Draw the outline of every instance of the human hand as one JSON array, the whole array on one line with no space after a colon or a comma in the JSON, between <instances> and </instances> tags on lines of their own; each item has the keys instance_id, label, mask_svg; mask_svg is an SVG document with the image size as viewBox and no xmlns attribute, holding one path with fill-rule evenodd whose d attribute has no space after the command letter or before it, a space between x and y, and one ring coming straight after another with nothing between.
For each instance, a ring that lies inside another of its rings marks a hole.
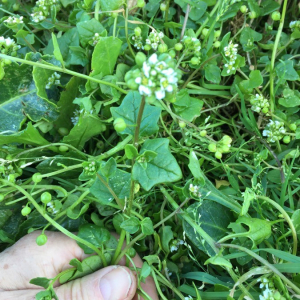
<instances>
[{"instance_id":1,"label":"human hand","mask_svg":"<svg viewBox=\"0 0 300 300\"><path fill-rule=\"evenodd\" d=\"M47 232L48 241L46 246L38 246L35 241L37 236L42 232L36 231L19 240L17 243L0 254L0 300L34 300L36 294L41 290L36 286L28 282L32 279L38 277L54 278L59 273L71 267L68 262L75 257L80 261L87 257L87 256L74 240L58 232ZM59 300L138 300L136 293L137 283L135 274L127 268L123 266L109 266L87 276L83 277L62 285L56 282L55 286L55 290ZM154 283L152 278L148 277L145 284L141 284L144 291L154 300L158 300ZM142 261L137 255L133 260L137 267L142 267ZM119 263L124 264L125 260Z\"/></svg>"}]
</instances>

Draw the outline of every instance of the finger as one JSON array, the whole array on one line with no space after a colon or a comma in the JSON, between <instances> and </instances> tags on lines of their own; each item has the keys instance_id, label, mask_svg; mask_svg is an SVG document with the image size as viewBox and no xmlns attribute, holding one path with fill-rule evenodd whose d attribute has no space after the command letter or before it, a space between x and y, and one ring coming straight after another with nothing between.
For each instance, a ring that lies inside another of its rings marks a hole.
<instances>
[{"instance_id":1,"label":"finger","mask_svg":"<svg viewBox=\"0 0 300 300\"><path fill-rule=\"evenodd\" d=\"M94 273L63 285L55 289L57 295L60 300L70 300L68 299L77 300L132 300L136 291L136 279L132 272L128 268L117 266L110 266ZM25 290L21 291L13 291L0 293L1 299L8 300L16 300L20 299L29 300L34 300L37 290Z\"/></svg>"},{"instance_id":2,"label":"finger","mask_svg":"<svg viewBox=\"0 0 300 300\"><path fill-rule=\"evenodd\" d=\"M58 232L46 232L49 241L43 246L38 246L35 241L37 236L41 234L41 231L36 231L22 238L11 247L0 254L0 289L7 290L12 290L34 288L38 288L28 282L35 277L43 277L52 278L65 269L70 268L69 261L75 257L80 260L84 259L86 256L83 251L74 240Z\"/></svg>"}]
</instances>

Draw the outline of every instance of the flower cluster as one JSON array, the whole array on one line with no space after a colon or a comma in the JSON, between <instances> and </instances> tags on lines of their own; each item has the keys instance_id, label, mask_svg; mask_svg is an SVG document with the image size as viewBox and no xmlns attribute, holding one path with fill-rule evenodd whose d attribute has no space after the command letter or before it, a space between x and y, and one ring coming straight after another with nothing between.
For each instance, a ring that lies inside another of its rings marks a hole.
<instances>
[{"instance_id":1,"label":"flower cluster","mask_svg":"<svg viewBox=\"0 0 300 300\"><path fill-rule=\"evenodd\" d=\"M232 139L230 136L226 135L224 135L222 139L219 142L215 143L210 143L208 146L208 150L215 153L215 157L219 159L223 158L222 157L222 153L226 153L230 151L232 140Z\"/></svg>"},{"instance_id":2,"label":"flower cluster","mask_svg":"<svg viewBox=\"0 0 300 300\"><path fill-rule=\"evenodd\" d=\"M289 25L289 27L293 30L297 29L296 28L300 30L300 21L299 20L297 21L291 21Z\"/></svg>"},{"instance_id":3,"label":"flower cluster","mask_svg":"<svg viewBox=\"0 0 300 300\"><path fill-rule=\"evenodd\" d=\"M61 210L54 204L57 204L53 202L55 201L50 201L47 205L47 211L52 214L56 214Z\"/></svg>"},{"instance_id":4,"label":"flower cluster","mask_svg":"<svg viewBox=\"0 0 300 300\"><path fill-rule=\"evenodd\" d=\"M23 16L18 17L20 16L14 17L16 16L12 16L8 17L8 19L4 20L4 22L11 26L14 25L21 24L25 23L23 21Z\"/></svg>"},{"instance_id":5,"label":"flower cluster","mask_svg":"<svg viewBox=\"0 0 300 300\"><path fill-rule=\"evenodd\" d=\"M92 47L93 46L97 46L96 45L99 41L100 40L100 36L99 33L95 33L95 34L91 42Z\"/></svg>"},{"instance_id":6,"label":"flower cluster","mask_svg":"<svg viewBox=\"0 0 300 300\"><path fill-rule=\"evenodd\" d=\"M176 239L172 241L170 249L170 252L174 252L177 251L180 246L180 245L184 245L186 243L182 240L180 239Z\"/></svg>"},{"instance_id":7,"label":"flower cluster","mask_svg":"<svg viewBox=\"0 0 300 300\"><path fill-rule=\"evenodd\" d=\"M10 164L6 165L0 165L0 172L2 176L2 178L7 178L7 176L11 174L15 174L16 173L13 166Z\"/></svg>"},{"instance_id":8,"label":"flower cluster","mask_svg":"<svg viewBox=\"0 0 300 300\"><path fill-rule=\"evenodd\" d=\"M270 120L269 122L264 129L262 134L267 137L267 141L273 143L282 139L286 131L284 127L284 123L282 122Z\"/></svg>"},{"instance_id":9,"label":"flower cluster","mask_svg":"<svg viewBox=\"0 0 300 300\"><path fill-rule=\"evenodd\" d=\"M190 295L189 296L184 298L184 300L188 300L193 299Z\"/></svg>"},{"instance_id":10,"label":"flower cluster","mask_svg":"<svg viewBox=\"0 0 300 300\"><path fill-rule=\"evenodd\" d=\"M75 116L71 117L71 122L73 123L74 127L79 121L80 114L84 111L84 109L78 110L80 109L76 109L73 113L74 115Z\"/></svg>"},{"instance_id":11,"label":"flower cluster","mask_svg":"<svg viewBox=\"0 0 300 300\"><path fill-rule=\"evenodd\" d=\"M261 282L259 287L262 289L263 289L262 295L259 295L259 300L286 300L286 298L282 296L281 295L274 287L274 286L273 282L266 278L260 279L262 278L260 278L256 281Z\"/></svg>"},{"instance_id":12,"label":"flower cluster","mask_svg":"<svg viewBox=\"0 0 300 300\"><path fill-rule=\"evenodd\" d=\"M83 165L83 170L86 175L93 175L97 172L98 166L96 162L94 161L90 161L92 162L84 162Z\"/></svg>"},{"instance_id":13,"label":"flower cluster","mask_svg":"<svg viewBox=\"0 0 300 300\"><path fill-rule=\"evenodd\" d=\"M256 112L258 113L263 112L261 113L266 113L269 111L269 107L270 105L269 100L263 97L263 95L256 94L256 95L251 97L250 102L252 106L251 109Z\"/></svg>"},{"instance_id":14,"label":"flower cluster","mask_svg":"<svg viewBox=\"0 0 300 300\"><path fill-rule=\"evenodd\" d=\"M46 89L50 89L53 85L58 85L60 84L60 80L59 80L61 77L61 75L56 72L55 72L49 77L48 82L46 86Z\"/></svg>"},{"instance_id":15,"label":"flower cluster","mask_svg":"<svg viewBox=\"0 0 300 300\"><path fill-rule=\"evenodd\" d=\"M237 50L238 44L233 44L231 40L228 45L224 47L224 54L227 59L227 64L226 62L225 66L227 69L227 73L229 73L234 70L235 70L234 64L235 64L237 57Z\"/></svg>"},{"instance_id":16,"label":"flower cluster","mask_svg":"<svg viewBox=\"0 0 300 300\"><path fill-rule=\"evenodd\" d=\"M14 40L9 37L7 38L2 37L4 36L0 36L0 50L2 54L10 55L12 56L16 56L17 53L15 52L21 48L21 46L16 44Z\"/></svg>"},{"instance_id":17,"label":"flower cluster","mask_svg":"<svg viewBox=\"0 0 300 300\"><path fill-rule=\"evenodd\" d=\"M39 0L35 2L37 3L36 4L31 15L32 19L33 22L38 23L44 21L49 15L51 11L51 8L54 4L56 7L58 11L60 9L60 5L59 0Z\"/></svg>"},{"instance_id":18,"label":"flower cluster","mask_svg":"<svg viewBox=\"0 0 300 300\"><path fill-rule=\"evenodd\" d=\"M132 34L131 40L132 38L132 42L135 48L137 48L139 50L144 49L143 40L142 36L140 35L138 35L134 34L133 36Z\"/></svg>"},{"instance_id":19,"label":"flower cluster","mask_svg":"<svg viewBox=\"0 0 300 300\"><path fill-rule=\"evenodd\" d=\"M159 32L159 33L155 31L152 31L149 35L147 39L146 40L146 44L152 46L150 47L154 50L157 50L158 46L160 42L160 38L161 40L164 36L164 34L163 32Z\"/></svg>"},{"instance_id":20,"label":"flower cluster","mask_svg":"<svg viewBox=\"0 0 300 300\"><path fill-rule=\"evenodd\" d=\"M193 53L193 55L198 56L200 56L201 45L200 40L194 37L186 36L184 36L182 40L182 43L183 41L185 47L185 51L188 52Z\"/></svg>"},{"instance_id":21,"label":"flower cluster","mask_svg":"<svg viewBox=\"0 0 300 300\"><path fill-rule=\"evenodd\" d=\"M126 83L134 79L136 86L136 88L142 96L157 98L155 99L160 100L166 98L168 99L176 94L177 84L180 77L180 72L175 70L175 63L169 55L164 53L158 56L155 54L151 55L148 60L144 61L141 69L137 69L130 71L126 74L125 79Z\"/></svg>"},{"instance_id":22,"label":"flower cluster","mask_svg":"<svg viewBox=\"0 0 300 300\"><path fill-rule=\"evenodd\" d=\"M201 198L201 192L198 190L200 190L200 186L195 185L191 184L189 186L189 190L192 196L199 198Z\"/></svg>"}]
</instances>

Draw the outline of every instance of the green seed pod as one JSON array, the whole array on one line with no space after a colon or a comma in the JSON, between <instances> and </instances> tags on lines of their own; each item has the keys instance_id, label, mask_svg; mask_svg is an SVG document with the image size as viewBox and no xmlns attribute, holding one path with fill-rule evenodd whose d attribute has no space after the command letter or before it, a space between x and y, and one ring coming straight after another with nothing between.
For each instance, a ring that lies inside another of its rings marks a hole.
<instances>
[{"instance_id":1,"label":"green seed pod","mask_svg":"<svg viewBox=\"0 0 300 300\"><path fill-rule=\"evenodd\" d=\"M279 11L274 11L271 16L272 20L277 21L279 21L281 17L281 15Z\"/></svg>"},{"instance_id":2,"label":"green seed pod","mask_svg":"<svg viewBox=\"0 0 300 300\"><path fill-rule=\"evenodd\" d=\"M221 159L222 157L222 153L218 151L215 153L215 157L218 159Z\"/></svg>"},{"instance_id":3,"label":"green seed pod","mask_svg":"<svg viewBox=\"0 0 300 300\"><path fill-rule=\"evenodd\" d=\"M216 143L210 143L208 146L208 150L211 152L216 152L217 150L217 148Z\"/></svg>"},{"instance_id":4,"label":"green seed pod","mask_svg":"<svg viewBox=\"0 0 300 300\"><path fill-rule=\"evenodd\" d=\"M167 7L167 5L163 2L162 4L161 2L160 9L162 11L166 11Z\"/></svg>"},{"instance_id":5,"label":"green seed pod","mask_svg":"<svg viewBox=\"0 0 300 300\"><path fill-rule=\"evenodd\" d=\"M135 82L135 79L131 78L131 79L127 81L127 85L129 89L133 90L137 90L139 85Z\"/></svg>"},{"instance_id":6,"label":"green seed pod","mask_svg":"<svg viewBox=\"0 0 300 300\"><path fill-rule=\"evenodd\" d=\"M207 131L206 130L202 130L201 132L200 130L200 135L201 137L205 137L207 135Z\"/></svg>"},{"instance_id":7,"label":"green seed pod","mask_svg":"<svg viewBox=\"0 0 300 300\"><path fill-rule=\"evenodd\" d=\"M142 52L138 52L135 57L135 61L138 66L138 67L142 67L144 62L145 62L147 58L145 54Z\"/></svg>"},{"instance_id":8,"label":"green seed pod","mask_svg":"<svg viewBox=\"0 0 300 300\"><path fill-rule=\"evenodd\" d=\"M143 8L145 5L145 1L143 0L139 0L137 1L137 5L139 8Z\"/></svg>"},{"instance_id":9,"label":"green seed pod","mask_svg":"<svg viewBox=\"0 0 300 300\"><path fill-rule=\"evenodd\" d=\"M9 59L4 59L4 64L9 65L13 62Z\"/></svg>"},{"instance_id":10,"label":"green seed pod","mask_svg":"<svg viewBox=\"0 0 300 300\"><path fill-rule=\"evenodd\" d=\"M130 248L128 251L128 255L132 258L135 257L136 253L136 250L134 248Z\"/></svg>"},{"instance_id":11,"label":"green seed pod","mask_svg":"<svg viewBox=\"0 0 300 300\"><path fill-rule=\"evenodd\" d=\"M174 47L176 51L181 51L183 47L182 43L176 43Z\"/></svg>"},{"instance_id":12,"label":"green seed pod","mask_svg":"<svg viewBox=\"0 0 300 300\"><path fill-rule=\"evenodd\" d=\"M0 194L0 201L1 203L4 199L4 195L2 194Z\"/></svg>"},{"instance_id":13,"label":"green seed pod","mask_svg":"<svg viewBox=\"0 0 300 300\"><path fill-rule=\"evenodd\" d=\"M214 41L214 45L213 43L214 48L219 48L221 44L221 42L220 41L216 41L215 43Z\"/></svg>"},{"instance_id":14,"label":"green seed pod","mask_svg":"<svg viewBox=\"0 0 300 300\"><path fill-rule=\"evenodd\" d=\"M255 11L251 11L249 14L249 18L251 19L255 19L257 16L256 12Z\"/></svg>"},{"instance_id":15,"label":"green seed pod","mask_svg":"<svg viewBox=\"0 0 300 300\"><path fill-rule=\"evenodd\" d=\"M150 51L151 49L151 45L147 44L144 46L144 50L146 51Z\"/></svg>"},{"instance_id":16,"label":"green seed pod","mask_svg":"<svg viewBox=\"0 0 300 300\"><path fill-rule=\"evenodd\" d=\"M117 18L118 16L118 12L112 12L111 15L112 18Z\"/></svg>"},{"instance_id":17,"label":"green seed pod","mask_svg":"<svg viewBox=\"0 0 300 300\"><path fill-rule=\"evenodd\" d=\"M13 6L13 10L15 11L19 10L20 5L17 3L16 2Z\"/></svg>"},{"instance_id":18,"label":"green seed pod","mask_svg":"<svg viewBox=\"0 0 300 300\"><path fill-rule=\"evenodd\" d=\"M190 60L191 64L196 65L197 65L201 62L200 61L198 57L192 57L191 62Z\"/></svg>"},{"instance_id":19,"label":"green seed pod","mask_svg":"<svg viewBox=\"0 0 300 300\"><path fill-rule=\"evenodd\" d=\"M209 30L208 28L204 28L202 31L203 36L206 36L208 34Z\"/></svg>"},{"instance_id":20,"label":"green seed pod","mask_svg":"<svg viewBox=\"0 0 300 300\"><path fill-rule=\"evenodd\" d=\"M248 9L246 5L242 5L240 8L240 10L244 15L248 10Z\"/></svg>"},{"instance_id":21,"label":"green seed pod","mask_svg":"<svg viewBox=\"0 0 300 300\"><path fill-rule=\"evenodd\" d=\"M264 107L261 111L263 111L261 112L265 114L268 113L269 109L268 107Z\"/></svg>"},{"instance_id":22,"label":"green seed pod","mask_svg":"<svg viewBox=\"0 0 300 300\"><path fill-rule=\"evenodd\" d=\"M217 30L215 31L214 32L214 37L216 38L220 37L221 33L221 30Z\"/></svg>"},{"instance_id":23,"label":"green seed pod","mask_svg":"<svg viewBox=\"0 0 300 300\"><path fill-rule=\"evenodd\" d=\"M117 118L116 120L115 118L113 125L115 129L117 132L121 132L125 130L127 126L125 120L122 118Z\"/></svg>"},{"instance_id":24,"label":"green seed pod","mask_svg":"<svg viewBox=\"0 0 300 300\"><path fill-rule=\"evenodd\" d=\"M44 234L39 235L36 239L36 244L40 246L45 245L47 241L47 236Z\"/></svg>"},{"instance_id":25,"label":"green seed pod","mask_svg":"<svg viewBox=\"0 0 300 300\"><path fill-rule=\"evenodd\" d=\"M58 129L58 133L62 136L65 136L69 134L69 130L67 128L61 127Z\"/></svg>"},{"instance_id":26,"label":"green seed pod","mask_svg":"<svg viewBox=\"0 0 300 300\"><path fill-rule=\"evenodd\" d=\"M169 54L172 58L175 58L176 54L176 52L172 49L168 52Z\"/></svg>"},{"instance_id":27,"label":"green seed pod","mask_svg":"<svg viewBox=\"0 0 300 300\"><path fill-rule=\"evenodd\" d=\"M168 46L165 44L161 44L158 46L158 50L160 53L164 53L168 51Z\"/></svg>"},{"instance_id":28,"label":"green seed pod","mask_svg":"<svg viewBox=\"0 0 300 300\"><path fill-rule=\"evenodd\" d=\"M67 152L69 149L69 147L62 145L60 146L59 147L59 151L62 152Z\"/></svg>"},{"instance_id":29,"label":"green seed pod","mask_svg":"<svg viewBox=\"0 0 300 300\"><path fill-rule=\"evenodd\" d=\"M141 36L142 30L140 27L136 27L134 30L134 34L137 36Z\"/></svg>"},{"instance_id":30,"label":"green seed pod","mask_svg":"<svg viewBox=\"0 0 300 300\"><path fill-rule=\"evenodd\" d=\"M186 123L182 121L179 121L179 127L181 128L185 128L186 127Z\"/></svg>"},{"instance_id":31,"label":"green seed pod","mask_svg":"<svg viewBox=\"0 0 300 300\"><path fill-rule=\"evenodd\" d=\"M38 183L42 181L42 175L39 173L35 173L34 175L33 173L32 179L34 183Z\"/></svg>"},{"instance_id":32,"label":"green seed pod","mask_svg":"<svg viewBox=\"0 0 300 300\"><path fill-rule=\"evenodd\" d=\"M52 198L51 194L49 192L45 192L41 194L41 202L45 204L49 204L47 203L51 202Z\"/></svg>"},{"instance_id":33,"label":"green seed pod","mask_svg":"<svg viewBox=\"0 0 300 300\"><path fill-rule=\"evenodd\" d=\"M292 131L296 131L297 127L297 126L294 122L293 124L289 124L291 125L289 126Z\"/></svg>"},{"instance_id":34,"label":"green seed pod","mask_svg":"<svg viewBox=\"0 0 300 300\"><path fill-rule=\"evenodd\" d=\"M290 143L291 139L291 137L289 136L284 136L283 141L286 145L287 144Z\"/></svg>"},{"instance_id":35,"label":"green seed pod","mask_svg":"<svg viewBox=\"0 0 300 300\"><path fill-rule=\"evenodd\" d=\"M31 210L32 209L28 206L26 206L21 210L21 214L24 216L26 216L30 214Z\"/></svg>"}]
</instances>

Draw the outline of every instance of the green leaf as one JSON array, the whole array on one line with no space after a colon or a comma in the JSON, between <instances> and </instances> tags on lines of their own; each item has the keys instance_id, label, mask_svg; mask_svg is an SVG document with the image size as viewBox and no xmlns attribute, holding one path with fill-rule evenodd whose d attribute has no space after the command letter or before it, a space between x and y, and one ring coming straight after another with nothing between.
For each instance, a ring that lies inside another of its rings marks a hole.
<instances>
[{"instance_id":1,"label":"green leaf","mask_svg":"<svg viewBox=\"0 0 300 300\"><path fill-rule=\"evenodd\" d=\"M232 268L232 264L226 259L222 257L218 256L214 256L212 257L211 257L205 261L204 265L211 264L221 266L223 266L227 268Z\"/></svg>"},{"instance_id":2,"label":"green leaf","mask_svg":"<svg viewBox=\"0 0 300 300\"><path fill-rule=\"evenodd\" d=\"M10 135L0 135L0 145L14 143L16 143L34 145L40 146L49 144L49 142L42 137L37 129L33 126L31 122L29 122L26 129L20 132Z\"/></svg>"},{"instance_id":3,"label":"green leaf","mask_svg":"<svg viewBox=\"0 0 300 300\"><path fill-rule=\"evenodd\" d=\"M31 279L30 282L32 284L43 287L43 288L47 289L51 281L52 280L44 277L36 277L38 278Z\"/></svg>"},{"instance_id":4,"label":"green leaf","mask_svg":"<svg viewBox=\"0 0 300 300\"><path fill-rule=\"evenodd\" d=\"M121 223L120 227L130 234L134 234L135 233L139 230L140 226L140 222L138 218L134 217L129 217L131 218L127 219Z\"/></svg>"},{"instance_id":5,"label":"green leaf","mask_svg":"<svg viewBox=\"0 0 300 300\"><path fill-rule=\"evenodd\" d=\"M240 38L240 43L242 44L243 48L244 51L249 52L255 49L256 47L255 42L257 42L261 40L263 35L255 31L249 27L245 27L242 31Z\"/></svg>"},{"instance_id":6,"label":"green leaf","mask_svg":"<svg viewBox=\"0 0 300 300\"><path fill-rule=\"evenodd\" d=\"M121 105L117 108L114 107L110 109L114 119L119 118L119 117L124 119L128 127L121 133L126 134L134 135L135 127L137 120L138 113L141 102L141 95L137 92L133 92L131 91L123 100ZM140 133L139 131L140 136L149 136L157 132L159 128L157 124L161 111L161 109L157 107L146 104L144 110L143 114L140 129Z\"/></svg>"},{"instance_id":7,"label":"green leaf","mask_svg":"<svg viewBox=\"0 0 300 300\"><path fill-rule=\"evenodd\" d=\"M80 226L78 234L78 238L79 237L89 242L98 248L102 246L105 242L109 240L110 236L110 235L109 231L96 225L90 224L85 224L81 226ZM77 244L84 250L85 254L91 254L95 251L85 245L80 243Z\"/></svg>"},{"instance_id":8,"label":"green leaf","mask_svg":"<svg viewBox=\"0 0 300 300\"><path fill-rule=\"evenodd\" d=\"M142 154L146 151L149 150L153 151L157 153L157 155L154 159L147 163L147 167L145 170L137 161L134 165L132 175L134 180L138 181L147 192L155 185L161 183L173 182L181 179L182 175L181 170L176 160L169 150L169 139L157 138L159 139L146 140L141 149L140 154Z\"/></svg>"},{"instance_id":9,"label":"green leaf","mask_svg":"<svg viewBox=\"0 0 300 300\"><path fill-rule=\"evenodd\" d=\"M263 78L260 71L258 70L253 70L255 71L251 71L249 76L249 80L245 80L240 83L243 87L243 88L248 89L253 89L260 86L263 82Z\"/></svg>"},{"instance_id":10,"label":"green leaf","mask_svg":"<svg viewBox=\"0 0 300 300\"><path fill-rule=\"evenodd\" d=\"M64 7L68 6L68 5L73 3L77 1L75 0L60 0L62 4Z\"/></svg>"},{"instance_id":11,"label":"green leaf","mask_svg":"<svg viewBox=\"0 0 300 300\"><path fill-rule=\"evenodd\" d=\"M79 270L77 271L83 272L83 267L81 262L76 258L72 259L69 263L69 265L73 266L77 269Z\"/></svg>"},{"instance_id":12,"label":"green leaf","mask_svg":"<svg viewBox=\"0 0 300 300\"><path fill-rule=\"evenodd\" d=\"M235 223L240 224L244 224L249 227L248 231L244 233L239 233L239 237L246 237L251 239L253 243L253 248L258 245L266 239L270 237L272 232L271 228L272 222L260 219L254 218L249 218L245 216L242 216L237 219ZM228 228L233 228L233 224L229 224Z\"/></svg>"},{"instance_id":13,"label":"green leaf","mask_svg":"<svg viewBox=\"0 0 300 300\"><path fill-rule=\"evenodd\" d=\"M17 39L17 43L21 45L27 46L33 44L34 44L35 41L34 38L35 37L34 34L30 34L30 32L21 29L21 30L18 31L15 36Z\"/></svg>"},{"instance_id":14,"label":"green leaf","mask_svg":"<svg viewBox=\"0 0 300 300\"><path fill-rule=\"evenodd\" d=\"M165 227L161 227L159 231L161 240L162 248L166 254L170 252L170 248L169 244L170 242L174 237L171 227L172 226L163 226Z\"/></svg>"},{"instance_id":15,"label":"green leaf","mask_svg":"<svg viewBox=\"0 0 300 300\"><path fill-rule=\"evenodd\" d=\"M206 80L210 81L214 83L219 84L221 80L221 71L219 67L215 65L211 64L208 64L205 68L205 76Z\"/></svg>"},{"instance_id":16,"label":"green leaf","mask_svg":"<svg viewBox=\"0 0 300 300\"><path fill-rule=\"evenodd\" d=\"M188 166L192 174L196 180L198 180L201 185L204 185L205 181L204 176L203 178L203 173L201 172L200 165L199 161L194 151L192 149L190 152L189 158L189 162Z\"/></svg>"},{"instance_id":17,"label":"green leaf","mask_svg":"<svg viewBox=\"0 0 300 300\"><path fill-rule=\"evenodd\" d=\"M85 113L81 114L78 122L71 130L68 135L63 138L63 142L71 145L79 149L83 148L85 143L92 137L102 132L106 129L106 127L102 122L98 116L91 114L88 112L83 112Z\"/></svg>"},{"instance_id":18,"label":"green leaf","mask_svg":"<svg viewBox=\"0 0 300 300\"><path fill-rule=\"evenodd\" d=\"M253 190L247 187L246 188L246 189L243 196L244 196L244 200L242 208L240 215L241 216L246 215L248 212L250 206L253 201L256 197L256 196Z\"/></svg>"},{"instance_id":19,"label":"green leaf","mask_svg":"<svg viewBox=\"0 0 300 300\"><path fill-rule=\"evenodd\" d=\"M108 178L113 177L116 172L117 168L117 164L114 158L112 156L107 162L103 163L101 167L100 168L102 175Z\"/></svg>"},{"instance_id":20,"label":"green leaf","mask_svg":"<svg viewBox=\"0 0 300 300\"><path fill-rule=\"evenodd\" d=\"M232 220L232 214L230 210L223 206L215 202L207 200L205 200L201 203L195 203L190 206L187 210L188 213L199 226L211 237L216 241L224 237L227 233L227 227ZM211 256L215 255L215 253L211 247L202 238L194 229L194 228L185 221L183 223L183 227L188 237L193 244L199 249Z\"/></svg>"},{"instance_id":21,"label":"green leaf","mask_svg":"<svg viewBox=\"0 0 300 300\"><path fill-rule=\"evenodd\" d=\"M154 232L152 220L148 217L144 218L141 222L141 229L143 234L146 235L152 235Z\"/></svg>"},{"instance_id":22,"label":"green leaf","mask_svg":"<svg viewBox=\"0 0 300 300\"><path fill-rule=\"evenodd\" d=\"M145 282L145 280L151 273L151 268L147 262L144 262L141 269L139 276L140 276L142 282Z\"/></svg>"},{"instance_id":23,"label":"green leaf","mask_svg":"<svg viewBox=\"0 0 300 300\"><path fill-rule=\"evenodd\" d=\"M100 0L100 5L102 10L105 11L111 11L119 9L120 7L124 2L124 0Z\"/></svg>"},{"instance_id":24,"label":"green leaf","mask_svg":"<svg viewBox=\"0 0 300 300\"><path fill-rule=\"evenodd\" d=\"M122 199L128 198L130 193L130 188L131 174L121 170L117 169L114 175L109 178L108 180L104 177L100 170L98 173L108 185L119 198ZM94 183L90 189L91 193L96 197L99 203L106 205L113 201L114 199L112 195L106 186L97 177Z\"/></svg>"},{"instance_id":25,"label":"green leaf","mask_svg":"<svg viewBox=\"0 0 300 300\"><path fill-rule=\"evenodd\" d=\"M135 147L131 144L127 144L125 147L125 154L128 159L133 159L137 157L138 156L138 152L136 148L137 147Z\"/></svg>"},{"instance_id":26,"label":"green leaf","mask_svg":"<svg viewBox=\"0 0 300 300\"><path fill-rule=\"evenodd\" d=\"M101 23L94 18L92 19L87 21L79 22L76 25L78 30L79 36L80 41L83 47L86 47L93 38L95 35L95 33L98 33L101 37L101 35L105 29L104 28Z\"/></svg>"},{"instance_id":27,"label":"green leaf","mask_svg":"<svg viewBox=\"0 0 300 300\"><path fill-rule=\"evenodd\" d=\"M287 80L294 81L299 79L299 76L296 70L294 69L292 60L288 60L286 61L282 61L276 65L275 69L276 73L279 78Z\"/></svg>"},{"instance_id":28,"label":"green leaf","mask_svg":"<svg viewBox=\"0 0 300 300\"><path fill-rule=\"evenodd\" d=\"M50 290L45 290L47 291L41 291L36 294L35 299L38 300L53 299L52 294Z\"/></svg>"},{"instance_id":29,"label":"green leaf","mask_svg":"<svg viewBox=\"0 0 300 300\"><path fill-rule=\"evenodd\" d=\"M279 104L285 107L295 107L300 105L300 95L299 91L287 88L283 90L283 98L280 98L278 102L279 102Z\"/></svg>"},{"instance_id":30,"label":"green leaf","mask_svg":"<svg viewBox=\"0 0 300 300\"><path fill-rule=\"evenodd\" d=\"M12 63L12 64L5 68L6 75L0 82L0 132L6 131L12 133L17 132L27 116L32 121L37 122L43 119L52 123L58 116L55 104L40 98L37 94L36 87L32 77L32 67L27 65L20 65Z\"/></svg>"},{"instance_id":31,"label":"green leaf","mask_svg":"<svg viewBox=\"0 0 300 300\"><path fill-rule=\"evenodd\" d=\"M201 114L201 110L203 105L203 101L193 97L189 96L188 91L187 89L182 89L177 95L176 101L173 105L175 110L177 114L187 121L191 122L197 117Z\"/></svg>"},{"instance_id":32,"label":"green leaf","mask_svg":"<svg viewBox=\"0 0 300 300\"><path fill-rule=\"evenodd\" d=\"M293 223L298 236L300 237L300 209L298 209L295 211L294 212L291 218L291 219Z\"/></svg>"},{"instance_id":33,"label":"green leaf","mask_svg":"<svg viewBox=\"0 0 300 300\"><path fill-rule=\"evenodd\" d=\"M53 47L54 48L53 53L55 57L58 61L60 61L61 64L64 69L64 60L61 53L57 39L54 33L52 33L52 37Z\"/></svg>"}]
</instances>

